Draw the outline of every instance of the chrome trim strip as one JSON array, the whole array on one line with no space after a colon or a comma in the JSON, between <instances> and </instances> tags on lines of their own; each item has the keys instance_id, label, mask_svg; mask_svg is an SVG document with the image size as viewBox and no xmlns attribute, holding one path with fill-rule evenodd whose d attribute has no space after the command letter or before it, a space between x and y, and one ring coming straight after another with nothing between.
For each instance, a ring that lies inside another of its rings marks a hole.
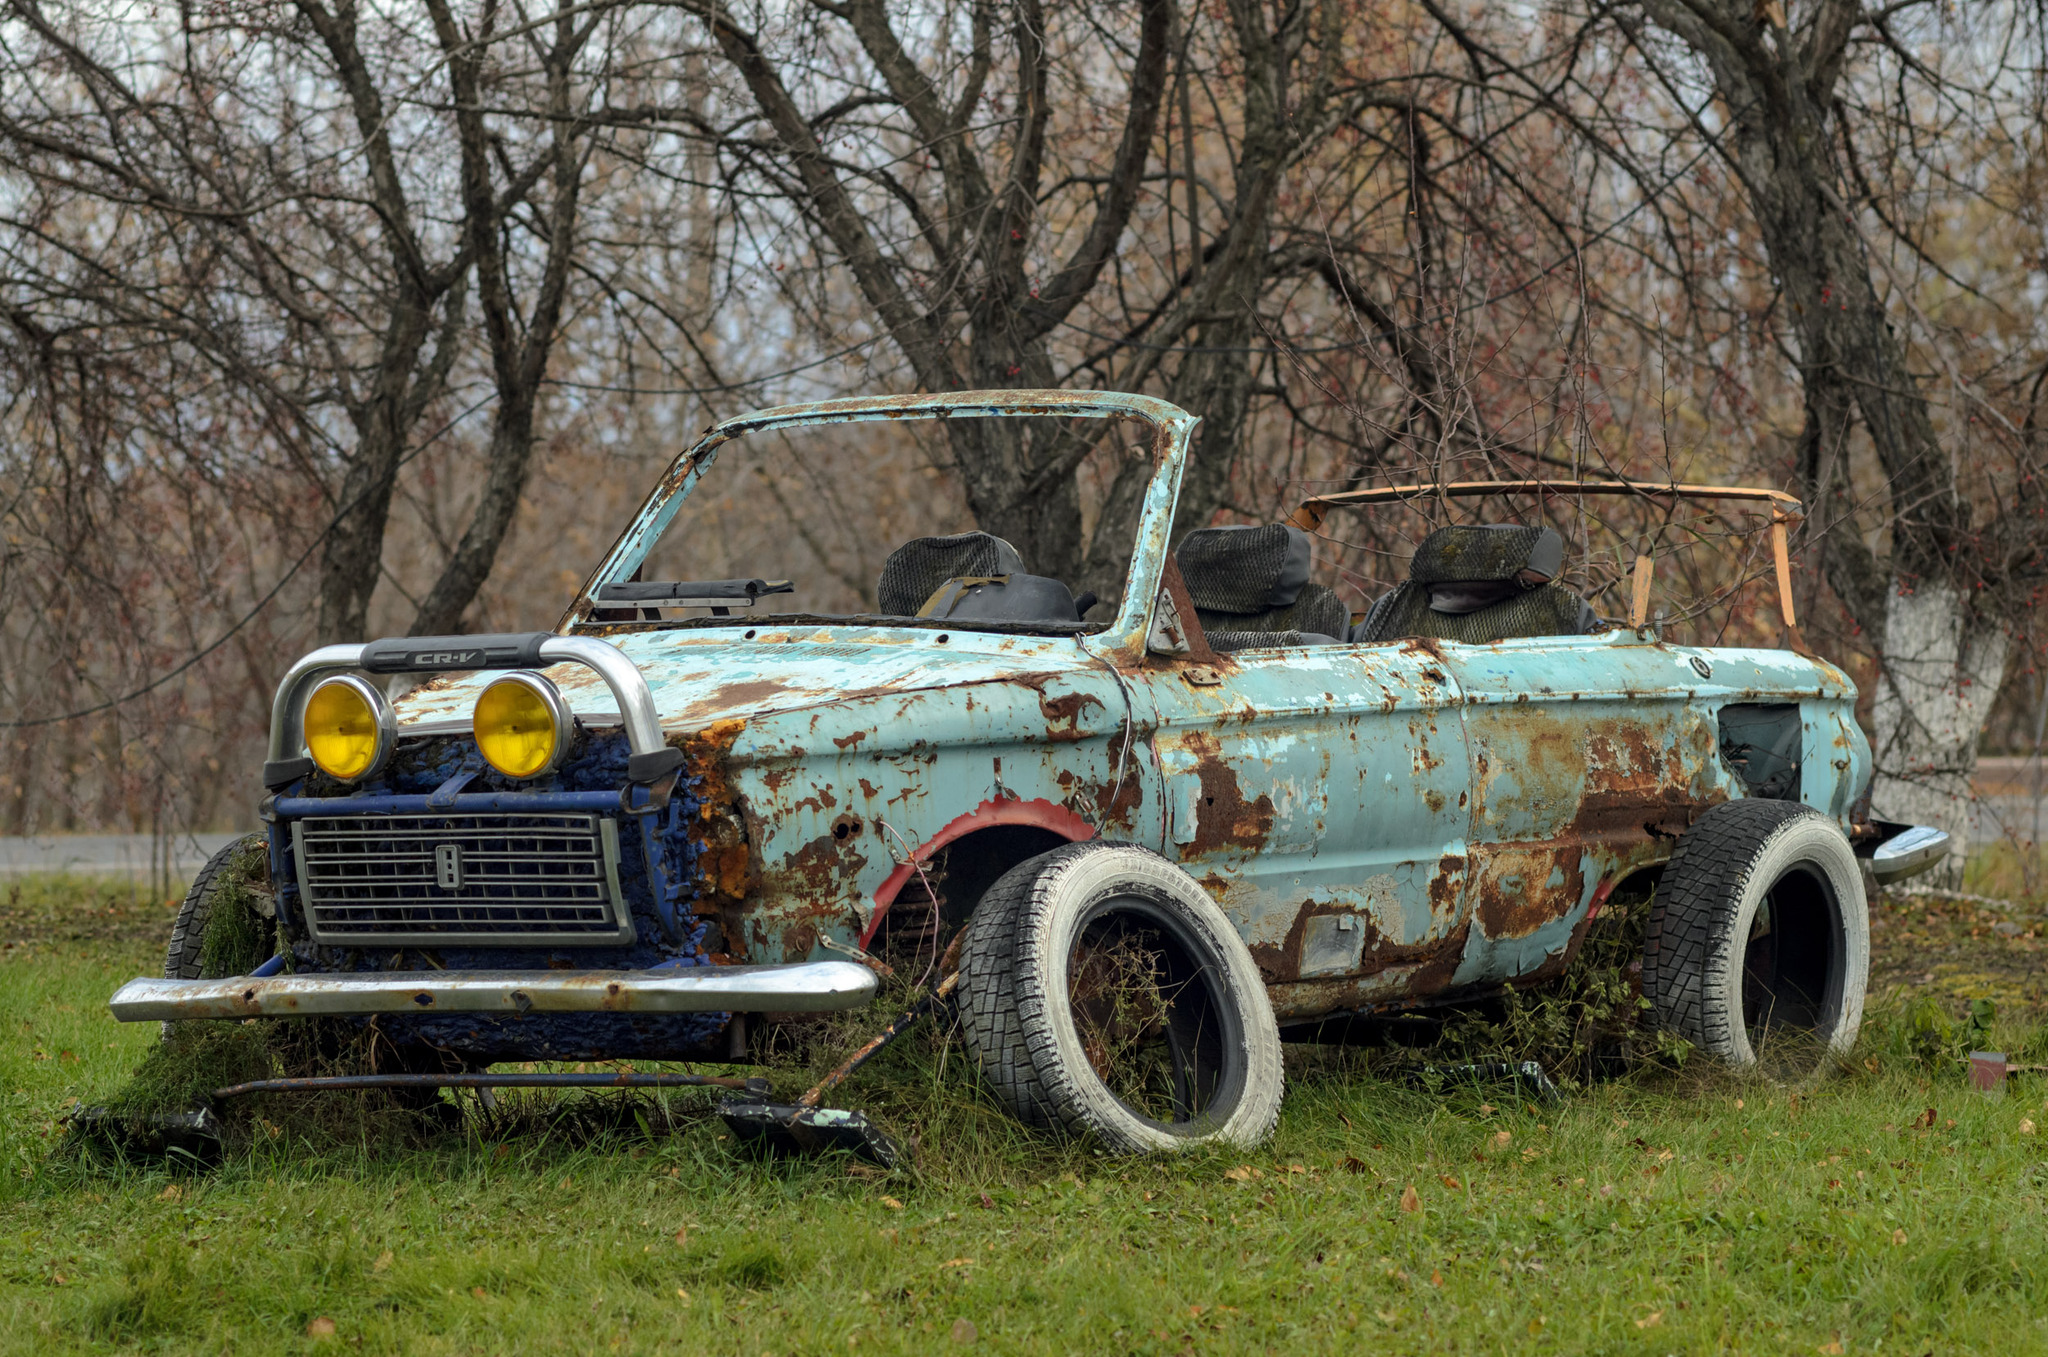
<instances>
[{"instance_id":1,"label":"chrome trim strip","mask_svg":"<svg viewBox=\"0 0 2048 1357\"><path fill-rule=\"evenodd\" d=\"M698 967L674 970L620 971L458 971L281 975L259 979L246 976L214 980L133 979L109 1000L114 1019L125 1022L436 1012L533 1013L635 1012L646 1013L837 1011L860 1007L874 996L878 979L871 969L850 961L830 960L787 965Z\"/></svg>"}]
</instances>

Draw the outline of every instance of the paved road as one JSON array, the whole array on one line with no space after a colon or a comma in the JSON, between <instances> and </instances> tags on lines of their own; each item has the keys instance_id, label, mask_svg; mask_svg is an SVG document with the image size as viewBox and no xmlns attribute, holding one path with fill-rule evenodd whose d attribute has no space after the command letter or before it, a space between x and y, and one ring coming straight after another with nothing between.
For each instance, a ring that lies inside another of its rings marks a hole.
<instances>
[{"instance_id":1,"label":"paved road","mask_svg":"<svg viewBox=\"0 0 2048 1357\"><path fill-rule=\"evenodd\" d=\"M168 876L178 880L190 879L213 853L242 835L230 833L179 835L164 841L153 841L150 835L59 835L24 837L0 837L0 876L25 873L68 872L126 876L143 880L164 869L168 858Z\"/></svg>"}]
</instances>

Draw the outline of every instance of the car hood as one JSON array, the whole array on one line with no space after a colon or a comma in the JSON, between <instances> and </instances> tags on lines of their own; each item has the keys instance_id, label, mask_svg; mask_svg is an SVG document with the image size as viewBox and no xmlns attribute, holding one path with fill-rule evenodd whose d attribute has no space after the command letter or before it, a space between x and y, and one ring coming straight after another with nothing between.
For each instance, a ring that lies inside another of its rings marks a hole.
<instances>
[{"instance_id":1,"label":"car hood","mask_svg":"<svg viewBox=\"0 0 2048 1357\"><path fill-rule=\"evenodd\" d=\"M741 720L869 698L1101 665L1075 638L883 627L759 625L625 633L605 638L627 655L648 681L664 730L691 732L721 721ZM425 734L469 729L474 701L498 674L479 672L440 676L403 694L394 704L402 733ZM565 663L545 669L579 718L589 725L618 724L617 703L599 675L579 664Z\"/></svg>"}]
</instances>

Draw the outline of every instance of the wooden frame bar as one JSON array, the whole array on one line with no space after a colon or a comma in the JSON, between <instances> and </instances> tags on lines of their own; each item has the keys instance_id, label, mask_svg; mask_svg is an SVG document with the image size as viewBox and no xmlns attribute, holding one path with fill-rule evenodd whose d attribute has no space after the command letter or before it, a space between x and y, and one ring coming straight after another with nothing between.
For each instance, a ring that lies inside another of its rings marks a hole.
<instances>
[{"instance_id":1,"label":"wooden frame bar","mask_svg":"<svg viewBox=\"0 0 2048 1357\"><path fill-rule=\"evenodd\" d=\"M1767 503L1771 510L1770 531L1781 616L1788 630L1797 631L1791 584L1787 524L1803 521L1805 509L1797 498L1785 492L1757 487L1730 487L1694 484L1661 484L1620 481L1564 481L1520 480L1454 482L1441 485L1418 484L1338 492L1304 499L1288 521L1310 532L1320 531L1329 509L1411 502L1433 498L1462 498L1525 494L1562 497L1587 494L1624 495L1648 498L1724 499ZM1644 577L1638 587L1648 584Z\"/></svg>"}]
</instances>

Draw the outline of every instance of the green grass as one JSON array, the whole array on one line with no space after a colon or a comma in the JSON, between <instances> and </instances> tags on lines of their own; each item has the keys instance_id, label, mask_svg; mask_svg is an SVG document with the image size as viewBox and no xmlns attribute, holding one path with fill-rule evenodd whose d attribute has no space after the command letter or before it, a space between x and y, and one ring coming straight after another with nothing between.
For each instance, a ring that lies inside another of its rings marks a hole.
<instances>
[{"instance_id":1,"label":"green grass","mask_svg":"<svg viewBox=\"0 0 2048 1357\"><path fill-rule=\"evenodd\" d=\"M1376 1079L1363 1053L1290 1048L1290 1092L1277 1138L1258 1152L1115 1161L1018 1131L964 1079L957 1050L914 1037L854 1080L845 1098L921 1139L920 1169L885 1177L852 1173L843 1162L758 1163L737 1157L702 1097L529 1099L408 1152L280 1137L202 1177L53 1155L65 1106L115 1092L156 1032L112 1024L102 1003L119 979L156 968L168 911L68 883L41 883L0 913L1 1024L0 1351L280 1352L284 1351L841 1353L950 1350L967 1340L991 1351L1806 1352L2048 1351L2048 1088L2037 1076L1998 1102L1970 1093L1956 1064L1920 1065L1879 1021L1852 1071L1799 1095L1694 1069L1596 1086L1553 1108L1518 1105L1507 1090L1458 1090L1441 1097ZM1880 910L1879 946L1924 952L1936 919L2006 967L2022 942L1914 903ZM2008 1003L1991 1038L2018 1051L2043 1045L2037 1014Z\"/></svg>"}]
</instances>

